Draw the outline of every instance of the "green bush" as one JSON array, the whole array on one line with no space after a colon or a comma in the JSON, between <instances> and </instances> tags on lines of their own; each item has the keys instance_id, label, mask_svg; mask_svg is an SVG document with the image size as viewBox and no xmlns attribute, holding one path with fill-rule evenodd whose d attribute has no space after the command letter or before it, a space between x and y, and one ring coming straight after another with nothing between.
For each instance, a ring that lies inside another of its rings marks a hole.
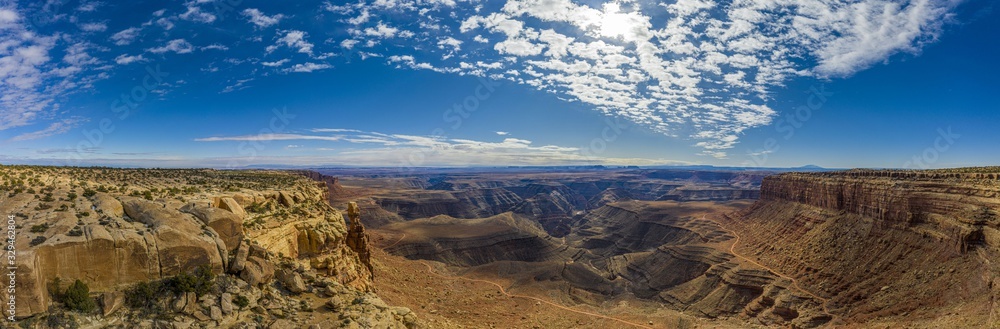
<instances>
[{"instance_id":1,"label":"green bush","mask_svg":"<svg viewBox=\"0 0 1000 329\"><path fill-rule=\"evenodd\" d=\"M206 265L202 265L195 269L191 274L187 273L182 273L174 277L166 280L165 284L168 289L177 294L193 292L199 297L211 292L214 284L215 276L210 267Z\"/></svg>"},{"instance_id":2,"label":"green bush","mask_svg":"<svg viewBox=\"0 0 1000 329\"><path fill-rule=\"evenodd\" d=\"M67 308L84 313L90 313L96 309L96 304L89 294L89 288L85 283L80 280L76 280L73 284L68 287L65 293L62 297L63 302Z\"/></svg>"},{"instance_id":3,"label":"green bush","mask_svg":"<svg viewBox=\"0 0 1000 329\"><path fill-rule=\"evenodd\" d=\"M246 297L242 295L236 295L233 300L234 305L235 305L241 310L242 310L249 305L249 299Z\"/></svg>"},{"instance_id":4,"label":"green bush","mask_svg":"<svg viewBox=\"0 0 1000 329\"><path fill-rule=\"evenodd\" d=\"M151 313L160 313L158 301L157 300L163 292L163 288L160 282L155 281L153 282L142 282L138 283L126 290L125 304L131 308L136 309L145 310Z\"/></svg>"},{"instance_id":5,"label":"green bush","mask_svg":"<svg viewBox=\"0 0 1000 329\"><path fill-rule=\"evenodd\" d=\"M46 222L42 224L34 225L30 228L30 232L35 233L42 233L48 230L49 226Z\"/></svg>"}]
</instances>

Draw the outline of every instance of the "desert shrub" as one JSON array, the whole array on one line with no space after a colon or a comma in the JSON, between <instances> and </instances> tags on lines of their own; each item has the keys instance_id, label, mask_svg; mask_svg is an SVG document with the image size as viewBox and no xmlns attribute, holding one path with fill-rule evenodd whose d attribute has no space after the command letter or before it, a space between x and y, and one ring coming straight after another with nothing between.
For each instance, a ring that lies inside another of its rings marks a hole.
<instances>
[{"instance_id":1,"label":"desert shrub","mask_svg":"<svg viewBox=\"0 0 1000 329\"><path fill-rule=\"evenodd\" d=\"M199 297L211 292L214 284L215 276L210 267L206 265L202 265L197 268L191 273L182 273L174 277L166 280L165 284L168 289L176 294L186 293L191 292L195 293Z\"/></svg>"},{"instance_id":2,"label":"desert shrub","mask_svg":"<svg viewBox=\"0 0 1000 329\"><path fill-rule=\"evenodd\" d=\"M70 230L67 234L69 236L81 236L83 235L83 231L81 227L77 226L74 227L74 228Z\"/></svg>"},{"instance_id":3,"label":"desert shrub","mask_svg":"<svg viewBox=\"0 0 1000 329\"><path fill-rule=\"evenodd\" d=\"M158 281L151 282L140 282L127 289L126 290L125 305L131 308L145 311L149 313L161 313L160 307L157 301L164 291L162 284Z\"/></svg>"},{"instance_id":4,"label":"desert shrub","mask_svg":"<svg viewBox=\"0 0 1000 329\"><path fill-rule=\"evenodd\" d=\"M233 301L234 305L238 307L241 311L242 310L249 305L249 299L246 297L242 295L236 295L233 299Z\"/></svg>"},{"instance_id":5,"label":"desert shrub","mask_svg":"<svg viewBox=\"0 0 1000 329\"><path fill-rule=\"evenodd\" d=\"M96 195L97 191L87 188L86 188L83 193L83 196L87 198L91 197L95 195Z\"/></svg>"},{"instance_id":6,"label":"desert shrub","mask_svg":"<svg viewBox=\"0 0 1000 329\"><path fill-rule=\"evenodd\" d=\"M45 317L45 323L48 328L63 328L72 329L79 328L80 326L75 317L69 314L62 312L50 314Z\"/></svg>"},{"instance_id":7,"label":"desert shrub","mask_svg":"<svg viewBox=\"0 0 1000 329\"><path fill-rule=\"evenodd\" d=\"M37 236L30 241L29 245L31 246L35 246L45 242L47 239L46 237L42 236Z\"/></svg>"},{"instance_id":8,"label":"desert shrub","mask_svg":"<svg viewBox=\"0 0 1000 329\"><path fill-rule=\"evenodd\" d=\"M76 280L73 284L69 286L61 298L66 307L72 310L78 311L82 313L88 313L94 311L96 308L96 304L93 298L90 297L89 292L89 288L85 283L80 280Z\"/></svg>"},{"instance_id":9,"label":"desert shrub","mask_svg":"<svg viewBox=\"0 0 1000 329\"><path fill-rule=\"evenodd\" d=\"M34 225L30 228L30 232L35 233L42 233L48 230L50 226L46 223L41 223L43 224Z\"/></svg>"}]
</instances>

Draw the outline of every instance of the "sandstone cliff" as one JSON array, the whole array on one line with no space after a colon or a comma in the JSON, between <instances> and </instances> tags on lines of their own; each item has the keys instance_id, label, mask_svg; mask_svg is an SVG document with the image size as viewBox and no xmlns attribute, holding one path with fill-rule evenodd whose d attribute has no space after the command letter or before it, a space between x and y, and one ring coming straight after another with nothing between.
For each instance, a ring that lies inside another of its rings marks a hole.
<instances>
[{"instance_id":1,"label":"sandstone cliff","mask_svg":"<svg viewBox=\"0 0 1000 329\"><path fill-rule=\"evenodd\" d=\"M93 294L106 295L109 305L121 305L120 292L138 283L151 282L193 272L196 268L205 267L215 274L229 273L249 291L269 290L275 277L291 290L300 291L303 286L283 266L298 268L301 273L313 273L359 293L371 292L372 268L349 243L348 232L343 215L327 203L330 188L336 188L336 181L326 180L320 184L290 173L269 171L147 170L96 168L57 168L18 166L0 168L0 211L17 215L17 317L24 318L46 312L52 304L50 293L55 277L62 282L83 281ZM216 310L206 306L186 314L202 322Z\"/></svg>"},{"instance_id":2,"label":"sandstone cliff","mask_svg":"<svg viewBox=\"0 0 1000 329\"><path fill-rule=\"evenodd\" d=\"M867 321L878 317L907 315L908 320L946 316L940 309L960 307L982 308L986 315L996 286L996 270L989 260L997 258L1000 236L996 215L1000 208L1000 183L996 168L972 168L968 169L919 171L890 171L860 170L826 173L786 173L765 178L761 190L761 200L744 212L732 216L730 223L744 234L741 249L767 265L799 278L805 288L830 299L828 307L847 321Z\"/></svg>"}]
</instances>

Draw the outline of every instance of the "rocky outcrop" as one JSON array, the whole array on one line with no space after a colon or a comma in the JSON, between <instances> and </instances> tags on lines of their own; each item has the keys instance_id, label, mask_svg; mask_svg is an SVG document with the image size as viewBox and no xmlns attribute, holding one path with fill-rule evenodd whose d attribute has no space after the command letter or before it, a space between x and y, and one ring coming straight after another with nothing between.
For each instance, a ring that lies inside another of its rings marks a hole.
<instances>
[{"instance_id":1,"label":"rocky outcrop","mask_svg":"<svg viewBox=\"0 0 1000 329\"><path fill-rule=\"evenodd\" d=\"M365 265L369 273L369 281L374 279L374 272L371 260L371 256L369 239L369 235L365 232L365 228L363 224L360 220L360 210L355 202L348 203L348 216L350 221L346 241L347 246L357 254L362 264Z\"/></svg>"},{"instance_id":2,"label":"rocky outcrop","mask_svg":"<svg viewBox=\"0 0 1000 329\"><path fill-rule=\"evenodd\" d=\"M171 276L190 271L201 265L208 265L216 272L221 272L225 264L226 245L214 231L210 230L191 216L156 203L136 198L122 197L122 202L126 216L145 224L153 234L153 239L146 242L151 242L155 247L160 276Z\"/></svg>"},{"instance_id":3,"label":"rocky outcrop","mask_svg":"<svg viewBox=\"0 0 1000 329\"><path fill-rule=\"evenodd\" d=\"M246 213L242 206L234 198L230 197L221 197L218 203L220 209L226 210L236 215L241 221L246 218Z\"/></svg>"},{"instance_id":4,"label":"rocky outcrop","mask_svg":"<svg viewBox=\"0 0 1000 329\"><path fill-rule=\"evenodd\" d=\"M731 224L741 231L745 253L755 255L765 264L800 279L802 286L830 299L829 308L855 321L905 314L929 307L953 307L967 301L980 306L985 300L983 296L955 285L990 290L992 277L981 275L995 270L987 260L997 258L1000 236L996 214L1000 207L1000 184L996 167L922 171L882 170L856 170L841 172L781 174L764 178L760 201L747 210L732 216Z\"/></svg>"},{"instance_id":5,"label":"rocky outcrop","mask_svg":"<svg viewBox=\"0 0 1000 329\"><path fill-rule=\"evenodd\" d=\"M119 219L123 218L124 212L123 206L119 200L106 193L97 193L92 199L94 210L99 213L115 219Z\"/></svg>"},{"instance_id":6,"label":"rocky outcrop","mask_svg":"<svg viewBox=\"0 0 1000 329\"><path fill-rule=\"evenodd\" d=\"M122 291L137 283L166 279L205 266L217 275L226 271L240 282L266 287L275 277L275 264L287 261L320 273L351 289L370 292L371 270L346 243L347 230L341 213L324 203L328 192L306 179L285 173L266 171L150 170L143 169L0 167L4 175L44 175L46 183L43 198L34 192L0 194L0 212L16 214L20 234L15 244L17 251L17 318L24 318L46 312L52 305L50 290L56 277L64 283L79 280L87 285L106 315L122 309ZM191 313L200 321L226 315L232 309L215 305L219 312L207 306ZM311 280L290 280L296 291ZM190 308L186 298L180 308ZM35 209L28 214L22 209Z\"/></svg>"},{"instance_id":7,"label":"rocky outcrop","mask_svg":"<svg viewBox=\"0 0 1000 329\"><path fill-rule=\"evenodd\" d=\"M219 208L201 207L194 203L190 203L179 210L192 215L216 232L225 244L227 253L237 249L244 237L243 228L243 217L229 211ZM231 198L224 198L223 200L227 199L234 203ZM238 209L242 212L242 208ZM234 206L239 207L239 205Z\"/></svg>"}]
</instances>

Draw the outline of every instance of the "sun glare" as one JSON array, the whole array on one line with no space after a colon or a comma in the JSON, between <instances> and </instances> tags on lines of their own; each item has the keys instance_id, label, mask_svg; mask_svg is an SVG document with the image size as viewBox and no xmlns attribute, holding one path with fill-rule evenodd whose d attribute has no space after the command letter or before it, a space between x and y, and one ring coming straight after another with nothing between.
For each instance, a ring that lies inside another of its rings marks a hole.
<instances>
[{"instance_id":1,"label":"sun glare","mask_svg":"<svg viewBox=\"0 0 1000 329\"><path fill-rule=\"evenodd\" d=\"M621 13L620 10L620 5L616 3L609 3L604 5L598 29L601 36L606 37L622 37L628 40L628 35L634 24L629 14Z\"/></svg>"}]
</instances>

